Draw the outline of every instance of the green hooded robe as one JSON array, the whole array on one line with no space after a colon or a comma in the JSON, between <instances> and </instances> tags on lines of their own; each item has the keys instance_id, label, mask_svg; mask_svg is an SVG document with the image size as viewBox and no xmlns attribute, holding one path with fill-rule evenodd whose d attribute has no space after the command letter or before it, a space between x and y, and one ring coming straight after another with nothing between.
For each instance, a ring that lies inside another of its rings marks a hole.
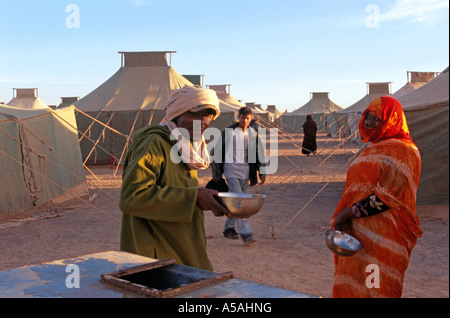
<instances>
[{"instance_id":1,"label":"green hooded robe","mask_svg":"<svg viewBox=\"0 0 450 318\"><path fill-rule=\"evenodd\" d=\"M136 131L132 136L133 142L126 156L123 169L123 181L119 201L119 207L123 213L121 229L120 250L157 259L175 258L177 263L212 271L212 265L207 255L204 219L204 212L196 205L198 186L197 171L189 169L187 165L182 162L176 163L171 160L170 154L172 147L176 147L176 140L170 140L170 133L167 127L159 125L151 125Z\"/></svg>"}]
</instances>

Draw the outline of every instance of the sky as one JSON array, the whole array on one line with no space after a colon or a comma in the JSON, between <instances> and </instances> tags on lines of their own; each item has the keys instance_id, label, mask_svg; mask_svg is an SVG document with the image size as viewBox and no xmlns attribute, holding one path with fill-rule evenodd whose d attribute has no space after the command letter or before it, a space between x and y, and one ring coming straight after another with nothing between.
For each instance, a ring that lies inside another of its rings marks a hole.
<instances>
[{"instance_id":1,"label":"sky","mask_svg":"<svg viewBox=\"0 0 450 318\"><path fill-rule=\"evenodd\" d=\"M407 83L407 71L441 72L449 65L449 0L443 0L193 0L0 0L0 44L0 102L8 103L13 98L13 88L38 88L39 98L48 105L58 105L63 97L85 96L112 76L120 67L120 51L177 51L172 56L172 66L179 74L204 75L204 85L230 84L230 95L244 103L253 102L262 106L275 105L281 111L294 111L309 101L311 92L329 92L330 99L345 109L365 96L368 82L392 82L392 93Z\"/></svg>"}]
</instances>

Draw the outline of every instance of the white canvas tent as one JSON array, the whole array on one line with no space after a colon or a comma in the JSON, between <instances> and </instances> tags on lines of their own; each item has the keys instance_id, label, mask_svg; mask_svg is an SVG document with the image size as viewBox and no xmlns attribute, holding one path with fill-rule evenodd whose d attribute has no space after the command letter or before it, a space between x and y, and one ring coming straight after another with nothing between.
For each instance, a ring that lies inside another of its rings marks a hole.
<instances>
[{"instance_id":1,"label":"white canvas tent","mask_svg":"<svg viewBox=\"0 0 450 318\"><path fill-rule=\"evenodd\" d=\"M326 120L325 114L330 114L342 110L342 107L338 105L330 99L329 92L310 92L310 100L302 106L292 112L281 115L281 119L282 127L287 131L297 131L301 130L306 120L306 115L311 115L316 122L319 130L321 129L325 129L327 121Z\"/></svg>"},{"instance_id":2,"label":"white canvas tent","mask_svg":"<svg viewBox=\"0 0 450 318\"><path fill-rule=\"evenodd\" d=\"M449 144L448 140L449 136L449 69L448 67L433 79L421 87L408 94L399 97L398 99L402 104L410 131L411 137L419 149L422 160L422 167L417 195L417 205L428 205L449 204Z\"/></svg>"},{"instance_id":3,"label":"white canvas tent","mask_svg":"<svg viewBox=\"0 0 450 318\"><path fill-rule=\"evenodd\" d=\"M113 163L118 164L123 162L130 141L130 136L132 132L145 126L159 123L165 115L165 107L170 94L174 91L186 85L194 85L172 68L171 63L171 55L176 51L163 51L161 52L120 52L122 59L121 66L117 72L97 88L87 95L74 103L77 111L77 122L80 133L80 144L84 162L89 165L100 165ZM233 107L222 101L220 103L221 115L216 121L212 122L211 127L224 128L229 125L228 121L232 121L227 114L234 118ZM170 54L170 63L167 62L167 54ZM220 124L221 120L225 123Z\"/></svg>"},{"instance_id":4,"label":"white canvas tent","mask_svg":"<svg viewBox=\"0 0 450 318\"><path fill-rule=\"evenodd\" d=\"M19 108L28 109L49 109L50 107L43 102L38 96L38 88L13 88L13 97L7 104L7 105Z\"/></svg>"},{"instance_id":5,"label":"white canvas tent","mask_svg":"<svg viewBox=\"0 0 450 318\"><path fill-rule=\"evenodd\" d=\"M74 108L70 107L59 111L53 111L49 108L45 109L27 109L14 107L6 105L0 105L0 174L2 178L0 185L0 214L20 213L37 205L48 203L59 204L69 200L89 195L83 168L77 134Z\"/></svg>"},{"instance_id":6,"label":"white canvas tent","mask_svg":"<svg viewBox=\"0 0 450 318\"><path fill-rule=\"evenodd\" d=\"M167 53L171 58L173 51L166 51L162 52L120 52L122 60L120 69L102 84L90 93L74 103L77 111L77 120L78 128L81 133L80 142L83 159L86 164L106 164L123 162L126 151L130 141L129 137L133 131L150 124L159 123L165 115L164 109L171 92L191 83L172 68L171 63L167 63Z\"/></svg>"}]
</instances>

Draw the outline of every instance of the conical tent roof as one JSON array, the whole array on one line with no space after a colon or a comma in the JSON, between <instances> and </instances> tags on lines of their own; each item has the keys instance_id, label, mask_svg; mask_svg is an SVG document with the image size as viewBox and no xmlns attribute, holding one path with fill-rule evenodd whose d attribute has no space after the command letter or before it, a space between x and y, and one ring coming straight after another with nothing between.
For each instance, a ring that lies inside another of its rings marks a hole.
<instances>
[{"instance_id":1,"label":"conical tent roof","mask_svg":"<svg viewBox=\"0 0 450 318\"><path fill-rule=\"evenodd\" d=\"M408 71L407 73L408 79L406 84L394 93L391 96L397 99L401 96L405 95L421 87L434 78L436 73L434 72L424 72Z\"/></svg>"},{"instance_id":2,"label":"conical tent roof","mask_svg":"<svg viewBox=\"0 0 450 318\"><path fill-rule=\"evenodd\" d=\"M7 104L7 105L19 108L26 109L50 109L50 107L43 102L38 96L38 88L25 88L19 89L13 88L13 98Z\"/></svg>"},{"instance_id":3,"label":"conical tent roof","mask_svg":"<svg viewBox=\"0 0 450 318\"><path fill-rule=\"evenodd\" d=\"M131 133L150 124L160 123L165 115L165 107L172 92L187 85L194 85L173 69L167 62L167 53L174 54L174 50L163 52L120 52L122 59L121 67L115 74L90 93L74 103L75 108L79 113L76 118L80 134L80 145L84 161L88 164L104 164L113 163L121 164L129 145ZM224 114L220 119L228 126L234 119L234 111L228 110L233 107L220 100L220 107ZM216 119L212 125L220 125Z\"/></svg>"},{"instance_id":4,"label":"conical tent roof","mask_svg":"<svg viewBox=\"0 0 450 318\"><path fill-rule=\"evenodd\" d=\"M236 109L239 110L240 108L246 106L233 97L230 93L230 84L224 84L222 85L207 85L207 88L211 89L215 91L219 99L232 106Z\"/></svg>"},{"instance_id":5,"label":"conical tent roof","mask_svg":"<svg viewBox=\"0 0 450 318\"><path fill-rule=\"evenodd\" d=\"M416 107L421 107L429 105L434 105L440 103L444 103L449 101L449 67L448 67L433 79L418 89L406 95L399 97L398 99L401 103L404 109L410 109Z\"/></svg>"},{"instance_id":6,"label":"conical tent roof","mask_svg":"<svg viewBox=\"0 0 450 318\"><path fill-rule=\"evenodd\" d=\"M310 100L304 105L298 109L292 112L285 114L286 115L299 115L303 116L321 113L330 113L336 111L342 110L342 107L330 100L328 92L312 92Z\"/></svg>"},{"instance_id":7,"label":"conical tent roof","mask_svg":"<svg viewBox=\"0 0 450 318\"><path fill-rule=\"evenodd\" d=\"M171 92L186 85L194 85L173 69L167 62L166 54L171 52L120 52L122 55L122 65L116 73L97 88L87 95L74 103L76 108L85 112L104 111L111 111L150 110L164 110L167 101Z\"/></svg>"},{"instance_id":8,"label":"conical tent roof","mask_svg":"<svg viewBox=\"0 0 450 318\"><path fill-rule=\"evenodd\" d=\"M340 113L363 112L367 107L371 101L379 97L384 96L391 95L391 82L378 82L374 83L367 83L367 89L368 91L366 95L355 103L350 106L339 111Z\"/></svg>"}]
</instances>

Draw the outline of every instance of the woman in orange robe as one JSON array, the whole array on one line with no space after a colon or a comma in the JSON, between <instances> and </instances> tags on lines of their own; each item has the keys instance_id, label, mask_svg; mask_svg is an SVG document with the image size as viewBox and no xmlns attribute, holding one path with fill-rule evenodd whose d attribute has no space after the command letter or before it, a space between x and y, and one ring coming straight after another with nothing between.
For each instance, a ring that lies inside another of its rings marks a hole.
<instances>
[{"instance_id":1,"label":"woman in orange robe","mask_svg":"<svg viewBox=\"0 0 450 318\"><path fill-rule=\"evenodd\" d=\"M332 228L346 232L360 241L363 247L359 252L350 257L334 256L335 266L333 297L401 297L405 272L408 266L411 252L418 239L423 233L416 211L416 196L421 166L421 161L419 151L411 139L401 104L392 97L384 96L374 100L363 113L359 125L359 130L362 141L370 143L349 166L344 193L331 220Z\"/></svg>"}]
</instances>

